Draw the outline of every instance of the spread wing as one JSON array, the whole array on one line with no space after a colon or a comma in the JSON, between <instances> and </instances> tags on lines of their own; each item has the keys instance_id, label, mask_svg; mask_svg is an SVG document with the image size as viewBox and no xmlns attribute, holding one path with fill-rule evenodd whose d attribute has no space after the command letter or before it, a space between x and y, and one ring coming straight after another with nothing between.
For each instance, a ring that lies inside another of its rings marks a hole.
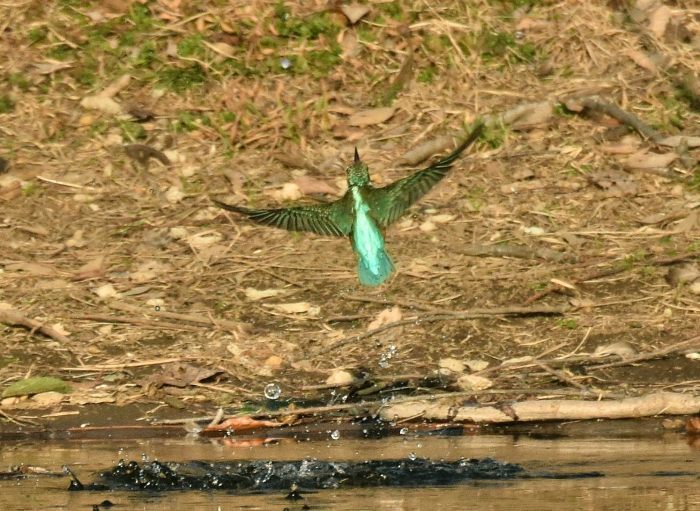
<instances>
[{"instance_id":1,"label":"spread wing","mask_svg":"<svg viewBox=\"0 0 700 511\"><path fill-rule=\"evenodd\" d=\"M337 201L327 204L271 209L252 209L231 205L212 199L215 204L224 209L245 215L254 222L291 231L305 231L328 236L346 236L350 234L352 226L352 216L346 212L347 200L344 196Z\"/></svg>"},{"instance_id":2,"label":"spread wing","mask_svg":"<svg viewBox=\"0 0 700 511\"><path fill-rule=\"evenodd\" d=\"M367 199L374 217L383 227L392 223L402 216L409 207L423 196L441 180L445 177L454 162L464 150L472 144L481 134L483 127L483 123L479 122L474 128L468 138L463 142L451 153L429 167L381 188L374 188L367 191Z\"/></svg>"}]
</instances>

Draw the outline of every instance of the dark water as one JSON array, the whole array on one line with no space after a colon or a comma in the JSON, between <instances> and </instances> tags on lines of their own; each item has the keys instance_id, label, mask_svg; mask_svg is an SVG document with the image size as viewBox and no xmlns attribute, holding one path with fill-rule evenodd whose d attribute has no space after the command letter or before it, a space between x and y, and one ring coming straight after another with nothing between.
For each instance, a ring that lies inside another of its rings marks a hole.
<instances>
[{"instance_id":1,"label":"dark water","mask_svg":"<svg viewBox=\"0 0 700 511\"><path fill-rule=\"evenodd\" d=\"M106 491L68 492L69 479L65 477L29 476L22 480L0 480L0 510L92 510L92 505L107 500L115 504L112 510L284 510L301 510L304 503L314 510L427 510L431 511L474 510L652 510L681 511L700 510L700 450L693 448L680 434L651 439L614 439L598 438L542 440L504 436L485 436L434 438L416 437L375 440L335 440L299 443L288 441L264 447L242 447L229 441L192 439L105 442L101 441L16 443L4 442L0 445L0 471L19 464L39 466L55 471L67 463L85 483L95 480L97 472L113 466L121 459L134 459L143 464L156 459L166 461L206 460L223 463L233 460L302 460L309 457L322 461L409 460L413 458L452 461L462 458L490 458L522 466L524 474L534 474L533 478L469 480L447 487L366 487L322 490L305 494L302 501L285 500L286 490L252 494L221 490L149 492ZM600 471L601 477L565 478L537 477L538 474L568 474Z\"/></svg>"}]
</instances>

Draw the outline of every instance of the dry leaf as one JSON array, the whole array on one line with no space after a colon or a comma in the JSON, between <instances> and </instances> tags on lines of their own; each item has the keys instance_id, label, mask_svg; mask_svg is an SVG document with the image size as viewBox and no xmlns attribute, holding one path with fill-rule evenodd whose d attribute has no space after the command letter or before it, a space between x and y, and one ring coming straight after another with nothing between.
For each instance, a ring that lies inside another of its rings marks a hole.
<instances>
[{"instance_id":1,"label":"dry leaf","mask_svg":"<svg viewBox=\"0 0 700 511\"><path fill-rule=\"evenodd\" d=\"M507 111L502 114L502 120L506 125L510 125L514 129L524 129L544 124L550 120L553 116L554 112L552 103L548 102L534 103L519 105Z\"/></svg>"},{"instance_id":2,"label":"dry leaf","mask_svg":"<svg viewBox=\"0 0 700 511\"><path fill-rule=\"evenodd\" d=\"M57 71L73 67L73 63L69 62L65 62L52 60L48 60L42 63L36 64L33 66L35 71L40 74L51 74Z\"/></svg>"},{"instance_id":3,"label":"dry leaf","mask_svg":"<svg viewBox=\"0 0 700 511\"><path fill-rule=\"evenodd\" d=\"M271 304L263 304L280 312L287 314L294 314L307 313L313 316L318 315L320 308L311 304L308 302L295 302L291 303Z\"/></svg>"},{"instance_id":4,"label":"dry leaf","mask_svg":"<svg viewBox=\"0 0 700 511\"><path fill-rule=\"evenodd\" d=\"M434 215L430 217L430 221L431 221L435 223L446 223L450 222L456 218L456 215L448 214L440 214L438 215Z\"/></svg>"},{"instance_id":5,"label":"dry leaf","mask_svg":"<svg viewBox=\"0 0 700 511\"><path fill-rule=\"evenodd\" d=\"M612 355L616 355L624 359L630 358L636 356L638 352L629 342L623 341L617 342L597 347L594 351L593 355L597 357L603 357Z\"/></svg>"},{"instance_id":6,"label":"dry leaf","mask_svg":"<svg viewBox=\"0 0 700 511\"><path fill-rule=\"evenodd\" d=\"M187 238L187 242L193 249L197 250L201 250L205 248L213 245L220 242L223 238L221 234L215 231L206 231L204 232L195 234Z\"/></svg>"},{"instance_id":7,"label":"dry leaf","mask_svg":"<svg viewBox=\"0 0 700 511\"><path fill-rule=\"evenodd\" d=\"M245 289L245 297L252 301L256 301L280 295L286 294L290 291L283 289L272 289L258 290L254 288L249 287Z\"/></svg>"},{"instance_id":8,"label":"dry leaf","mask_svg":"<svg viewBox=\"0 0 700 511\"><path fill-rule=\"evenodd\" d=\"M118 297L119 294L116 290L112 284L106 284L96 288L92 290L98 297L105 299L106 298Z\"/></svg>"},{"instance_id":9,"label":"dry leaf","mask_svg":"<svg viewBox=\"0 0 700 511\"><path fill-rule=\"evenodd\" d=\"M431 220L427 220L420 224L419 229L424 232L431 232L437 229L437 227Z\"/></svg>"},{"instance_id":10,"label":"dry leaf","mask_svg":"<svg viewBox=\"0 0 700 511\"><path fill-rule=\"evenodd\" d=\"M674 288L681 284L692 282L699 278L700 278L700 270L697 264L689 262L687 263L679 264L671 267L668 271L666 277L665 277L668 284Z\"/></svg>"},{"instance_id":11,"label":"dry leaf","mask_svg":"<svg viewBox=\"0 0 700 511\"><path fill-rule=\"evenodd\" d=\"M280 202L289 201L295 201L299 199L303 196L299 186L295 183L290 182L284 184L281 190L275 190L269 193L274 199Z\"/></svg>"},{"instance_id":12,"label":"dry leaf","mask_svg":"<svg viewBox=\"0 0 700 511\"><path fill-rule=\"evenodd\" d=\"M466 366L462 361L452 358L444 358L440 359L438 364L441 374L460 373L464 372Z\"/></svg>"},{"instance_id":13,"label":"dry leaf","mask_svg":"<svg viewBox=\"0 0 700 511\"><path fill-rule=\"evenodd\" d=\"M392 307L385 309L379 313L375 319L368 325L368 331L373 330L387 324L399 321L402 319L402 314L399 306L396 305Z\"/></svg>"},{"instance_id":14,"label":"dry leaf","mask_svg":"<svg viewBox=\"0 0 700 511\"><path fill-rule=\"evenodd\" d=\"M351 115L348 121L349 125L354 126L363 127L382 123L390 119L394 114L396 110L392 107L379 107L381 108L370 109L357 112Z\"/></svg>"},{"instance_id":15,"label":"dry leaf","mask_svg":"<svg viewBox=\"0 0 700 511\"><path fill-rule=\"evenodd\" d=\"M219 424L207 426L203 431L214 431L239 432L268 427L278 427L283 424L274 421L260 420L245 416L240 417L233 417L225 420Z\"/></svg>"},{"instance_id":16,"label":"dry leaf","mask_svg":"<svg viewBox=\"0 0 700 511\"><path fill-rule=\"evenodd\" d=\"M54 391L49 391L36 394L30 399L35 402L40 406L45 406L47 407L56 405L62 402L66 396L62 393Z\"/></svg>"},{"instance_id":17,"label":"dry leaf","mask_svg":"<svg viewBox=\"0 0 700 511\"><path fill-rule=\"evenodd\" d=\"M365 5L355 3L348 5L341 5L340 9L342 13L346 16L351 25L355 24L362 18L370 12L370 8Z\"/></svg>"},{"instance_id":18,"label":"dry leaf","mask_svg":"<svg viewBox=\"0 0 700 511\"><path fill-rule=\"evenodd\" d=\"M474 359L464 360L465 365L469 368L469 370L473 372L477 372L485 369L489 366L489 362L484 360Z\"/></svg>"},{"instance_id":19,"label":"dry leaf","mask_svg":"<svg viewBox=\"0 0 700 511\"><path fill-rule=\"evenodd\" d=\"M78 269L74 274L74 278L81 280L93 278L98 277L104 275L105 265L105 255L100 255L95 258L89 261Z\"/></svg>"},{"instance_id":20,"label":"dry leaf","mask_svg":"<svg viewBox=\"0 0 700 511\"><path fill-rule=\"evenodd\" d=\"M662 4L649 15L648 29L658 38L660 38L664 35L667 26L671 18L672 12L668 6Z\"/></svg>"},{"instance_id":21,"label":"dry leaf","mask_svg":"<svg viewBox=\"0 0 700 511\"><path fill-rule=\"evenodd\" d=\"M589 180L600 188L607 191L610 196L615 197L633 196L637 194L638 190L638 186L634 177L627 173L612 169L592 173L587 176Z\"/></svg>"},{"instance_id":22,"label":"dry leaf","mask_svg":"<svg viewBox=\"0 0 700 511\"><path fill-rule=\"evenodd\" d=\"M270 355L263 363L264 365L272 370L276 370L281 368L284 363L284 359L277 355Z\"/></svg>"},{"instance_id":23,"label":"dry leaf","mask_svg":"<svg viewBox=\"0 0 700 511\"><path fill-rule=\"evenodd\" d=\"M84 108L98 110L112 115L116 115L122 113L122 106L112 98L107 96L95 95L84 97L79 104Z\"/></svg>"},{"instance_id":24,"label":"dry leaf","mask_svg":"<svg viewBox=\"0 0 700 511\"><path fill-rule=\"evenodd\" d=\"M57 272L54 268L44 265L38 263L26 262L20 262L16 263L12 263L5 265L5 271L23 271L36 276L53 276L57 274Z\"/></svg>"},{"instance_id":25,"label":"dry leaf","mask_svg":"<svg viewBox=\"0 0 700 511\"><path fill-rule=\"evenodd\" d=\"M669 147L678 147L685 144L689 148L695 148L700 147L700 136L692 136L676 135L674 136L667 137L658 141L658 144L663 145Z\"/></svg>"},{"instance_id":26,"label":"dry leaf","mask_svg":"<svg viewBox=\"0 0 700 511\"><path fill-rule=\"evenodd\" d=\"M179 203L185 196L184 192L177 186L173 185L166 191L165 196L166 199L169 203L174 204Z\"/></svg>"},{"instance_id":27,"label":"dry leaf","mask_svg":"<svg viewBox=\"0 0 700 511\"><path fill-rule=\"evenodd\" d=\"M339 195L338 190L327 182L319 180L309 176L301 176L293 182L304 195L319 194Z\"/></svg>"},{"instance_id":28,"label":"dry leaf","mask_svg":"<svg viewBox=\"0 0 700 511\"><path fill-rule=\"evenodd\" d=\"M327 379L325 383L328 385L343 386L349 386L358 383L363 380L357 378L352 372L345 370L340 369L336 369Z\"/></svg>"},{"instance_id":29,"label":"dry leaf","mask_svg":"<svg viewBox=\"0 0 700 511\"><path fill-rule=\"evenodd\" d=\"M457 384L462 390L469 391L474 391L483 390L489 388L493 386L493 382L489 379L481 376L475 375L464 375L457 379Z\"/></svg>"},{"instance_id":30,"label":"dry leaf","mask_svg":"<svg viewBox=\"0 0 700 511\"><path fill-rule=\"evenodd\" d=\"M637 50L629 50L626 54L639 66L651 72L655 73L659 70L656 65L652 59L645 53L641 51Z\"/></svg>"},{"instance_id":31,"label":"dry leaf","mask_svg":"<svg viewBox=\"0 0 700 511\"><path fill-rule=\"evenodd\" d=\"M672 152L666 153L653 153L644 151L640 151L631 155L623 162L628 168L637 169L666 169L671 163L677 159L678 155Z\"/></svg>"},{"instance_id":32,"label":"dry leaf","mask_svg":"<svg viewBox=\"0 0 700 511\"><path fill-rule=\"evenodd\" d=\"M217 369L202 368L189 364L181 363L167 364L161 373L153 376L148 379L148 383L154 384L158 387L166 385L183 388L193 383L198 383L213 377L222 371Z\"/></svg>"}]
</instances>

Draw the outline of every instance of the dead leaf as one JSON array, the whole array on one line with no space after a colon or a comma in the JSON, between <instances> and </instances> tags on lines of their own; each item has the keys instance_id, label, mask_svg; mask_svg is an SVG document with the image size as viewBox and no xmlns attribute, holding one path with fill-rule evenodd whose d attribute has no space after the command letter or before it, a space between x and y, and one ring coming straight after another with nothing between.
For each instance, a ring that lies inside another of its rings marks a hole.
<instances>
[{"instance_id":1,"label":"dead leaf","mask_svg":"<svg viewBox=\"0 0 700 511\"><path fill-rule=\"evenodd\" d=\"M176 363L172 364L168 364L164 367L162 372L151 377L147 381L151 384L155 385L159 387L166 385L182 388L195 383L199 383L220 374L221 370L217 369L203 368L184 363Z\"/></svg>"},{"instance_id":2,"label":"dead leaf","mask_svg":"<svg viewBox=\"0 0 700 511\"><path fill-rule=\"evenodd\" d=\"M439 360L438 366L441 374L463 373L465 369L465 365L462 361L452 358L444 358Z\"/></svg>"},{"instance_id":3,"label":"dead leaf","mask_svg":"<svg viewBox=\"0 0 700 511\"><path fill-rule=\"evenodd\" d=\"M235 54L235 50L234 47L227 43L222 41L213 43L210 43L206 41L203 41L204 44L211 49L216 53L226 58L234 58Z\"/></svg>"},{"instance_id":4,"label":"dead leaf","mask_svg":"<svg viewBox=\"0 0 700 511\"><path fill-rule=\"evenodd\" d=\"M668 24L671 19L672 13L671 9L667 6L662 4L649 15L648 27L651 33L655 35L657 38L661 38L665 32Z\"/></svg>"},{"instance_id":5,"label":"dead leaf","mask_svg":"<svg viewBox=\"0 0 700 511\"><path fill-rule=\"evenodd\" d=\"M5 271L24 271L31 275L40 276L55 276L58 272L54 268L37 263L27 262L20 262L16 263L12 263L5 265Z\"/></svg>"},{"instance_id":6,"label":"dead leaf","mask_svg":"<svg viewBox=\"0 0 700 511\"><path fill-rule=\"evenodd\" d=\"M45 75L53 73L60 70L67 69L73 67L73 63L53 60L47 60L41 63L33 65L35 71L39 74Z\"/></svg>"},{"instance_id":7,"label":"dead leaf","mask_svg":"<svg viewBox=\"0 0 700 511\"><path fill-rule=\"evenodd\" d=\"M112 284L106 284L93 289L93 292L99 297L104 299L109 298L118 297L119 294L116 290Z\"/></svg>"},{"instance_id":8,"label":"dead leaf","mask_svg":"<svg viewBox=\"0 0 700 511\"><path fill-rule=\"evenodd\" d=\"M284 359L277 355L270 355L263 363L264 365L272 370L276 370L281 368L284 363Z\"/></svg>"},{"instance_id":9,"label":"dead leaf","mask_svg":"<svg viewBox=\"0 0 700 511\"><path fill-rule=\"evenodd\" d=\"M258 290L254 288L249 287L245 289L245 295L248 299L252 301L256 301L280 295L288 294L290 290L282 289L272 289Z\"/></svg>"},{"instance_id":10,"label":"dead leaf","mask_svg":"<svg viewBox=\"0 0 700 511\"><path fill-rule=\"evenodd\" d=\"M700 136L692 136L676 135L661 139L658 143L665 146L670 147L677 147L681 146L685 144L689 148L695 148L700 147Z\"/></svg>"},{"instance_id":11,"label":"dead leaf","mask_svg":"<svg viewBox=\"0 0 700 511\"><path fill-rule=\"evenodd\" d=\"M187 239L188 244L194 249L198 251L216 244L220 242L224 238L221 234L215 231L206 231L189 236Z\"/></svg>"},{"instance_id":12,"label":"dead leaf","mask_svg":"<svg viewBox=\"0 0 700 511\"><path fill-rule=\"evenodd\" d=\"M299 186L296 183L290 182L283 185L282 189L278 190L274 190L268 193L275 199L280 202L289 201L295 201L299 199L303 196Z\"/></svg>"},{"instance_id":13,"label":"dead leaf","mask_svg":"<svg viewBox=\"0 0 700 511\"><path fill-rule=\"evenodd\" d=\"M203 431L215 431L238 432L248 431L261 428L272 427L274 428L282 426L284 424L273 421L259 420L246 416L241 416L239 417L232 417L223 421L220 424L207 426Z\"/></svg>"},{"instance_id":14,"label":"dead leaf","mask_svg":"<svg viewBox=\"0 0 700 511\"><path fill-rule=\"evenodd\" d=\"M458 378L457 382L457 386L461 389L467 391L476 391L483 390L489 388L493 386L493 382L489 379L481 376L467 374L469 375L464 375Z\"/></svg>"},{"instance_id":15,"label":"dead leaf","mask_svg":"<svg viewBox=\"0 0 700 511\"><path fill-rule=\"evenodd\" d=\"M587 176L590 182L602 189L607 191L610 196L614 197L635 196L638 192L638 185L634 177L627 173L612 169L608 169L592 173Z\"/></svg>"},{"instance_id":16,"label":"dead leaf","mask_svg":"<svg viewBox=\"0 0 700 511\"><path fill-rule=\"evenodd\" d=\"M312 316L317 316L320 312L320 308L311 304L308 302L294 302L292 303L270 304L263 304L266 306L286 314L296 314L307 313Z\"/></svg>"},{"instance_id":17,"label":"dead leaf","mask_svg":"<svg viewBox=\"0 0 700 511\"><path fill-rule=\"evenodd\" d=\"M172 204L176 204L183 200L185 196L183 191L177 186L173 185L165 192L165 197L168 202Z\"/></svg>"},{"instance_id":18,"label":"dead leaf","mask_svg":"<svg viewBox=\"0 0 700 511\"><path fill-rule=\"evenodd\" d=\"M30 399L38 404L38 405L47 407L56 405L62 402L66 396L62 393L54 391L49 391L36 394Z\"/></svg>"},{"instance_id":19,"label":"dead leaf","mask_svg":"<svg viewBox=\"0 0 700 511\"><path fill-rule=\"evenodd\" d=\"M474 359L464 360L465 365L469 368L469 370L473 372L477 372L485 369L489 366L489 362L484 360Z\"/></svg>"},{"instance_id":20,"label":"dead leaf","mask_svg":"<svg viewBox=\"0 0 700 511\"><path fill-rule=\"evenodd\" d=\"M596 357L603 357L612 355L616 355L623 359L631 358L638 354L637 350L627 341L618 341L610 344L599 346L595 349L593 355Z\"/></svg>"},{"instance_id":21,"label":"dead leaf","mask_svg":"<svg viewBox=\"0 0 700 511\"><path fill-rule=\"evenodd\" d=\"M383 123L390 119L395 114L395 108L391 107L381 107L379 108L370 109L357 112L351 115L348 120L348 124L352 126L363 127Z\"/></svg>"},{"instance_id":22,"label":"dead leaf","mask_svg":"<svg viewBox=\"0 0 700 511\"><path fill-rule=\"evenodd\" d=\"M355 25L356 23L370 12L370 8L365 5L354 3L349 5L341 5L340 9L342 13L346 16L351 25Z\"/></svg>"},{"instance_id":23,"label":"dead leaf","mask_svg":"<svg viewBox=\"0 0 700 511\"><path fill-rule=\"evenodd\" d=\"M386 324L387 324L399 321L402 319L402 314L400 309L398 305L393 306L393 307L385 309L379 313L375 319L369 324L367 329L368 331L376 329Z\"/></svg>"},{"instance_id":24,"label":"dead leaf","mask_svg":"<svg viewBox=\"0 0 700 511\"><path fill-rule=\"evenodd\" d=\"M448 223L452 221L456 218L456 215L448 214L440 214L438 215L434 215L430 217L430 221L441 224L444 223Z\"/></svg>"},{"instance_id":25,"label":"dead leaf","mask_svg":"<svg viewBox=\"0 0 700 511\"><path fill-rule=\"evenodd\" d=\"M681 232L690 232L697 229L700 225L700 216L698 210L693 210L682 220L676 225L676 231Z\"/></svg>"},{"instance_id":26,"label":"dead leaf","mask_svg":"<svg viewBox=\"0 0 700 511\"><path fill-rule=\"evenodd\" d=\"M546 124L553 116L554 112L552 103L546 102L532 103L519 105L503 113L501 117L504 124L509 125L514 129L525 129Z\"/></svg>"},{"instance_id":27,"label":"dead leaf","mask_svg":"<svg viewBox=\"0 0 700 511\"><path fill-rule=\"evenodd\" d=\"M98 95L93 95L84 97L79 104L84 108L98 110L111 115L117 115L122 112L122 108L120 104L111 97Z\"/></svg>"},{"instance_id":28,"label":"dead leaf","mask_svg":"<svg viewBox=\"0 0 700 511\"><path fill-rule=\"evenodd\" d=\"M437 227L431 220L427 220L420 224L419 229L420 230L427 233L430 232L434 231L438 228Z\"/></svg>"},{"instance_id":29,"label":"dead leaf","mask_svg":"<svg viewBox=\"0 0 700 511\"><path fill-rule=\"evenodd\" d=\"M362 379L358 378L351 372L347 370L340 369L336 369L330 375L325 382L328 385L334 385L339 387L346 386L354 385L362 381Z\"/></svg>"},{"instance_id":30,"label":"dead leaf","mask_svg":"<svg viewBox=\"0 0 700 511\"><path fill-rule=\"evenodd\" d=\"M339 195L338 190L327 182L308 176L300 176L293 182L304 195L321 194L328 194L336 196Z\"/></svg>"},{"instance_id":31,"label":"dead leaf","mask_svg":"<svg viewBox=\"0 0 700 511\"><path fill-rule=\"evenodd\" d=\"M687 263L679 264L671 267L668 271L665 278L668 284L674 288L681 284L692 282L700 278L700 270L697 264L689 262Z\"/></svg>"},{"instance_id":32,"label":"dead leaf","mask_svg":"<svg viewBox=\"0 0 700 511\"><path fill-rule=\"evenodd\" d=\"M631 50L626 53L628 57L634 61L637 65L653 73L658 72L658 68L652 59L645 53L639 50Z\"/></svg>"},{"instance_id":33,"label":"dead leaf","mask_svg":"<svg viewBox=\"0 0 700 511\"><path fill-rule=\"evenodd\" d=\"M623 162L626 167L633 169L666 169L671 163L677 159L678 155L674 152L664 153L653 153L645 151L641 151L631 155Z\"/></svg>"},{"instance_id":34,"label":"dead leaf","mask_svg":"<svg viewBox=\"0 0 700 511\"><path fill-rule=\"evenodd\" d=\"M74 279L81 280L104 276L105 266L105 255L99 255L82 266L74 273Z\"/></svg>"}]
</instances>

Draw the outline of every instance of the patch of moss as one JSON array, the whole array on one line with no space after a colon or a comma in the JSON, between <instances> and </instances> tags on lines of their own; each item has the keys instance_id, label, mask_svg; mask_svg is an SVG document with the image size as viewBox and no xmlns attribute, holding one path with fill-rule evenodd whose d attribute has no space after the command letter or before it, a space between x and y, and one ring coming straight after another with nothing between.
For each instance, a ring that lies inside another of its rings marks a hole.
<instances>
[{"instance_id":1,"label":"patch of moss","mask_svg":"<svg viewBox=\"0 0 700 511\"><path fill-rule=\"evenodd\" d=\"M76 50L68 45L66 44L60 43L53 46L48 50L46 54L49 58L61 61L64 61L76 57Z\"/></svg>"},{"instance_id":2,"label":"patch of moss","mask_svg":"<svg viewBox=\"0 0 700 511\"><path fill-rule=\"evenodd\" d=\"M384 2L376 5L377 9L383 14L397 20L401 20L404 14L402 4L401 2Z\"/></svg>"},{"instance_id":3,"label":"patch of moss","mask_svg":"<svg viewBox=\"0 0 700 511\"><path fill-rule=\"evenodd\" d=\"M47 36L47 30L45 26L41 26L39 27L35 27L29 30L27 35L29 40L31 44L36 44L45 41Z\"/></svg>"},{"instance_id":4,"label":"patch of moss","mask_svg":"<svg viewBox=\"0 0 700 511\"><path fill-rule=\"evenodd\" d=\"M9 84L18 88L24 92L28 91L30 87L30 83L24 74L17 72L18 73L13 73L8 76L7 80Z\"/></svg>"},{"instance_id":5,"label":"patch of moss","mask_svg":"<svg viewBox=\"0 0 700 511\"><path fill-rule=\"evenodd\" d=\"M180 93L200 86L205 83L207 78L205 69L198 63L194 63L186 67L169 67L159 71L157 81L172 91Z\"/></svg>"},{"instance_id":6,"label":"patch of moss","mask_svg":"<svg viewBox=\"0 0 700 511\"><path fill-rule=\"evenodd\" d=\"M7 95L0 95L0 114L10 113L14 110L15 104L13 100Z\"/></svg>"},{"instance_id":7,"label":"patch of moss","mask_svg":"<svg viewBox=\"0 0 700 511\"><path fill-rule=\"evenodd\" d=\"M421 69L418 73L416 78L418 82L429 84L433 83L437 72L437 68L433 65L429 65L429 66Z\"/></svg>"},{"instance_id":8,"label":"patch of moss","mask_svg":"<svg viewBox=\"0 0 700 511\"><path fill-rule=\"evenodd\" d=\"M314 13L303 18L297 18L292 15L288 7L281 1L275 5L275 26L279 35L286 38L317 39L320 35L324 35L331 39L336 35L339 29L327 12Z\"/></svg>"},{"instance_id":9,"label":"patch of moss","mask_svg":"<svg viewBox=\"0 0 700 511\"><path fill-rule=\"evenodd\" d=\"M135 68L149 68L158 61L156 41L150 40L144 42L140 47L138 53L133 59L131 63Z\"/></svg>"},{"instance_id":10,"label":"patch of moss","mask_svg":"<svg viewBox=\"0 0 700 511\"><path fill-rule=\"evenodd\" d=\"M203 38L201 34L194 34L196 35L189 36L185 38L178 44L177 49L178 55L185 57L200 57L204 56L205 50L203 43Z\"/></svg>"},{"instance_id":11,"label":"patch of moss","mask_svg":"<svg viewBox=\"0 0 700 511\"><path fill-rule=\"evenodd\" d=\"M315 75L326 74L336 67L341 61L341 49L336 43L330 50L312 50L305 53L304 57L306 60L310 69Z\"/></svg>"},{"instance_id":12,"label":"patch of moss","mask_svg":"<svg viewBox=\"0 0 700 511\"><path fill-rule=\"evenodd\" d=\"M480 35L481 57L486 61L492 61L502 59L510 60L513 59L517 62L533 62L537 56L537 49L531 42L525 42L521 43L517 41L514 35L509 32L484 30Z\"/></svg>"},{"instance_id":13,"label":"patch of moss","mask_svg":"<svg viewBox=\"0 0 700 511\"><path fill-rule=\"evenodd\" d=\"M148 31L153 29L155 25L154 19L150 10L146 5L135 2L133 2L129 11L128 18L133 24L136 29L140 31Z\"/></svg>"},{"instance_id":14,"label":"patch of moss","mask_svg":"<svg viewBox=\"0 0 700 511\"><path fill-rule=\"evenodd\" d=\"M572 330L578 328L578 324L576 320L572 318L561 318L556 321L557 325L563 328Z\"/></svg>"},{"instance_id":15,"label":"patch of moss","mask_svg":"<svg viewBox=\"0 0 700 511\"><path fill-rule=\"evenodd\" d=\"M122 137L126 140L133 142L139 140L144 140L147 138L147 134L144 128L141 124L131 121L122 121L119 126L121 131Z\"/></svg>"},{"instance_id":16,"label":"patch of moss","mask_svg":"<svg viewBox=\"0 0 700 511\"><path fill-rule=\"evenodd\" d=\"M482 135L482 140L486 142L491 148L497 148L502 146L505 140L506 136L507 129L504 125L500 124L496 125L485 126Z\"/></svg>"}]
</instances>

